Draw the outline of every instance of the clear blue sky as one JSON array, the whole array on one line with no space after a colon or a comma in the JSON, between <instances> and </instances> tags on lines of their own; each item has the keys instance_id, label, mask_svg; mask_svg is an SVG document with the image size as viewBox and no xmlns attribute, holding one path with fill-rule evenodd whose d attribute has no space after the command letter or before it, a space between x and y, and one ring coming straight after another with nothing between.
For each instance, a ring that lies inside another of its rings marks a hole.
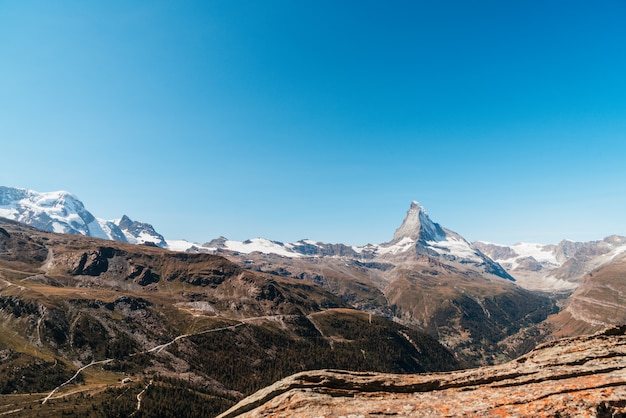
<instances>
[{"instance_id":1,"label":"clear blue sky","mask_svg":"<svg viewBox=\"0 0 626 418\"><path fill-rule=\"evenodd\" d=\"M0 184L44 191L67 190L76 194L96 216L109 219L126 215L152 224L167 237L203 242L220 235L239 240L260 236L283 241L310 239L353 244L388 242L414 198L426 207L433 220L471 239L507 243L599 239L610 234L626 234L626 1L335 1L213 0L191 1L63 1L0 0Z\"/></svg>"}]
</instances>

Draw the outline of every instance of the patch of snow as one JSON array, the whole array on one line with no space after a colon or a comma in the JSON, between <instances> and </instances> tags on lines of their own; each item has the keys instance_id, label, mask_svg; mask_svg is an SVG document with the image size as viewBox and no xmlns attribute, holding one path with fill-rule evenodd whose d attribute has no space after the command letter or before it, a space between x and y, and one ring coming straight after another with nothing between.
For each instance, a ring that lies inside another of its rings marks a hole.
<instances>
[{"instance_id":1,"label":"patch of snow","mask_svg":"<svg viewBox=\"0 0 626 418\"><path fill-rule=\"evenodd\" d=\"M619 256L626 253L626 244L622 244L610 249L607 253L601 255L591 262L590 265L592 269L597 268L603 265L612 261Z\"/></svg>"},{"instance_id":2,"label":"patch of snow","mask_svg":"<svg viewBox=\"0 0 626 418\"><path fill-rule=\"evenodd\" d=\"M484 261L470 245L467 241L453 237L455 236L447 236L445 240L433 241L427 241L428 246L442 255L450 255L473 262L480 263Z\"/></svg>"},{"instance_id":3,"label":"patch of snow","mask_svg":"<svg viewBox=\"0 0 626 418\"><path fill-rule=\"evenodd\" d=\"M107 239L111 239L111 232L110 228L106 225L106 221L98 219L93 219L95 220L86 225L88 229L88 234L93 237Z\"/></svg>"},{"instance_id":4,"label":"patch of snow","mask_svg":"<svg viewBox=\"0 0 626 418\"><path fill-rule=\"evenodd\" d=\"M622 254L626 252L626 245L622 245L615 248L611 253L611 259L613 259Z\"/></svg>"},{"instance_id":5,"label":"patch of snow","mask_svg":"<svg viewBox=\"0 0 626 418\"><path fill-rule=\"evenodd\" d=\"M525 243L523 242L517 243L511 246L483 241L478 241L482 243L505 249L507 248L512 250L515 255L508 257L492 257L492 259L500 264L508 270L513 270L519 267L520 263L523 259L531 257L539 263L556 268L560 267L562 264L557 258L555 252L547 245L536 243Z\"/></svg>"},{"instance_id":6,"label":"patch of snow","mask_svg":"<svg viewBox=\"0 0 626 418\"><path fill-rule=\"evenodd\" d=\"M147 242L160 243L160 238L145 231L141 231L137 237L126 230L122 230L122 231L128 242L136 244L142 244Z\"/></svg>"},{"instance_id":7,"label":"patch of snow","mask_svg":"<svg viewBox=\"0 0 626 418\"><path fill-rule=\"evenodd\" d=\"M194 247L200 247L201 245L197 243L191 242L184 240L167 240L167 246L166 248L172 251L184 252Z\"/></svg>"},{"instance_id":8,"label":"patch of snow","mask_svg":"<svg viewBox=\"0 0 626 418\"><path fill-rule=\"evenodd\" d=\"M298 257L302 257L302 255L291 251L283 245L280 245L275 242L261 238L255 238L255 239L244 241L245 242L227 240L225 243L225 248L231 251L247 254L255 252L258 252L266 254L274 254L293 258Z\"/></svg>"},{"instance_id":9,"label":"patch of snow","mask_svg":"<svg viewBox=\"0 0 626 418\"><path fill-rule=\"evenodd\" d=\"M409 237L405 237L393 245L387 246L380 245L375 247L375 251L379 254L395 254L405 252L411 250L415 246L416 242L415 240Z\"/></svg>"},{"instance_id":10,"label":"patch of snow","mask_svg":"<svg viewBox=\"0 0 626 418\"><path fill-rule=\"evenodd\" d=\"M545 245L541 244L533 243L518 243L511 247L515 253L522 257L533 257L537 261L541 263L548 263L553 264L558 266L562 264L556 259L555 254L551 250L547 250Z\"/></svg>"},{"instance_id":11,"label":"patch of snow","mask_svg":"<svg viewBox=\"0 0 626 418\"><path fill-rule=\"evenodd\" d=\"M175 306L185 309L188 309L193 311L206 312L215 314L219 312L208 302L204 301L196 301L192 302L184 302L176 303Z\"/></svg>"},{"instance_id":12,"label":"patch of snow","mask_svg":"<svg viewBox=\"0 0 626 418\"><path fill-rule=\"evenodd\" d=\"M53 222L52 224L52 228L53 232L58 233L64 233L66 232L66 228L61 224L58 222Z\"/></svg>"},{"instance_id":13,"label":"patch of snow","mask_svg":"<svg viewBox=\"0 0 626 418\"><path fill-rule=\"evenodd\" d=\"M0 207L0 217L3 217L9 219L16 219L18 213L16 208L11 206L3 206L5 207Z\"/></svg>"}]
</instances>

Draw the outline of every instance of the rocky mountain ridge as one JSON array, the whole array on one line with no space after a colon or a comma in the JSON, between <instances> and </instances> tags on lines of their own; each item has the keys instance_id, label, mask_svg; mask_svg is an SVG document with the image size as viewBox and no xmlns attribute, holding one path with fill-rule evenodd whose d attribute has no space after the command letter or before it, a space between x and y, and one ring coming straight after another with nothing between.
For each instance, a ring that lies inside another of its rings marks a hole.
<instances>
[{"instance_id":1,"label":"rocky mountain ridge","mask_svg":"<svg viewBox=\"0 0 626 418\"><path fill-rule=\"evenodd\" d=\"M522 353L551 335L553 322L548 326L538 326L558 310L556 302L566 305L563 299L574 291L587 273L613 260L626 249L626 237L612 237L593 243L577 243L566 241L554 246L523 244L508 247L478 242L471 244L460 235L432 221L425 208L416 201L412 202L403 221L389 242L360 247L303 240L293 243L284 243L260 238L239 242L221 237L201 245L180 241L166 241L151 225L132 221L126 216L114 221L105 221L95 218L76 197L66 192L39 193L23 189L1 188L0 193L0 213L48 230L114 239L122 242L147 243L189 253L207 253L226 257L247 270L315 283L341 299L347 306L386 317L425 331L452 349L465 365L497 364Z\"/></svg>"},{"instance_id":2,"label":"rocky mountain ridge","mask_svg":"<svg viewBox=\"0 0 626 418\"><path fill-rule=\"evenodd\" d=\"M364 261L378 259L398 259L420 255L441 258L447 261L469 265L509 280L514 280L504 269L473 246L460 235L432 221L424 207L417 202L413 201L401 225L395 232L391 241L380 244L370 244L360 247L303 240L293 243L285 243L259 238L238 242L221 237L199 246L188 243L187 248L183 242L178 243L183 250L249 254L253 253L272 254L291 258L310 257L342 257Z\"/></svg>"},{"instance_id":3,"label":"rocky mountain ridge","mask_svg":"<svg viewBox=\"0 0 626 418\"><path fill-rule=\"evenodd\" d=\"M243 254L258 253L292 258L307 257L343 257L356 260L366 261L374 259L397 258L403 254L415 252L425 255L468 264L482 265L489 272L504 278L513 279L525 289L554 292L572 292L577 288L585 274L611 261L626 250L626 237L610 236L598 241L580 242L565 240L557 244L543 244L519 243L511 246L477 241L470 244L460 235L432 221L424 207L416 201L412 202L403 223L395 232L392 240L386 243L357 246L300 240L294 243L284 243L263 238L255 238L240 242L221 237L202 244L193 243L182 240L167 240L148 223L133 221L126 215L119 219L106 220L95 217L75 195L64 191L43 193L25 189L0 186L0 216L53 232L79 234L125 242L143 244L147 243L178 251Z\"/></svg>"},{"instance_id":4,"label":"rocky mountain ridge","mask_svg":"<svg viewBox=\"0 0 626 418\"><path fill-rule=\"evenodd\" d=\"M221 253L235 255L256 253L294 258L311 257L339 257L367 262L372 260L383 261L401 261L405 259L412 259L415 255L442 259L445 262L472 267L479 271L498 276L505 279L514 280L503 268L469 243L459 234L443 227L432 221L423 206L413 200L401 225L395 232L391 241L380 244L370 244L360 247L303 240L293 243L285 243L259 238L239 242L220 237L200 246L179 242L180 250L199 252Z\"/></svg>"}]
</instances>

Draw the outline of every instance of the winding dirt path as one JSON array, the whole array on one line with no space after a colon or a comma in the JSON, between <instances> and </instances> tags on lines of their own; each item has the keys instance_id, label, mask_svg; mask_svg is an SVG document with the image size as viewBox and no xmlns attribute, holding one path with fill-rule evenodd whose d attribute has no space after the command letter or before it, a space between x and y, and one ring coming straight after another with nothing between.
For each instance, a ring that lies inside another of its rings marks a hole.
<instances>
[{"instance_id":1,"label":"winding dirt path","mask_svg":"<svg viewBox=\"0 0 626 418\"><path fill-rule=\"evenodd\" d=\"M136 413L140 411L141 407L141 403L142 401L143 395L147 390L153 383L153 380L151 379L144 389L138 394L136 398L137 400L137 406L135 412L134 412L130 415L131 417L135 415Z\"/></svg>"},{"instance_id":2,"label":"winding dirt path","mask_svg":"<svg viewBox=\"0 0 626 418\"><path fill-rule=\"evenodd\" d=\"M84 366L77 370L75 374L69 379L65 382L58 386L49 393L42 401L42 405L46 403L59 389L68 384L76 378L77 378L82 371L92 366L100 364L107 364L113 361L115 359L105 359L107 360L95 361L90 363Z\"/></svg>"},{"instance_id":3,"label":"winding dirt path","mask_svg":"<svg viewBox=\"0 0 626 418\"><path fill-rule=\"evenodd\" d=\"M290 315L264 315L266 316L253 317L241 319L239 323L221 328L211 329L189 334L181 334L165 344L161 344L147 350L135 353L129 355L132 356L149 353L153 353L158 354L169 346L182 339L209 333L235 329L244 325L248 322L256 320L284 319ZM94 361L78 369L74 375L65 382L53 389L42 401L42 405L46 403L58 390L70 383L79 376L81 372L90 367L101 364L107 364L116 360L112 358L98 361ZM142 404L138 394L138 408ZM150 384L152 384L152 379L148 386L139 394L142 395Z\"/></svg>"}]
</instances>

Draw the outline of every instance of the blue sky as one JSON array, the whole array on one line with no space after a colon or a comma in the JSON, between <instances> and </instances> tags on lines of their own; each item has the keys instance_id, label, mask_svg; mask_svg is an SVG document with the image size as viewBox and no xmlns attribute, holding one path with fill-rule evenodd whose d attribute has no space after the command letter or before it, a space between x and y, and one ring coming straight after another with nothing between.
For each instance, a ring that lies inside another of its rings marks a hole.
<instances>
[{"instance_id":1,"label":"blue sky","mask_svg":"<svg viewBox=\"0 0 626 418\"><path fill-rule=\"evenodd\" d=\"M67 190L76 194L96 216L109 219L126 215L152 224L165 236L203 242L220 235L239 240L260 236L281 241L309 239L352 244L388 242L413 199L421 202L436 221L470 239L507 243L597 239L626 232L626 1L339 1L215 0L191 1L109 1L105 2L0 0L0 184L44 191Z\"/></svg>"}]
</instances>

